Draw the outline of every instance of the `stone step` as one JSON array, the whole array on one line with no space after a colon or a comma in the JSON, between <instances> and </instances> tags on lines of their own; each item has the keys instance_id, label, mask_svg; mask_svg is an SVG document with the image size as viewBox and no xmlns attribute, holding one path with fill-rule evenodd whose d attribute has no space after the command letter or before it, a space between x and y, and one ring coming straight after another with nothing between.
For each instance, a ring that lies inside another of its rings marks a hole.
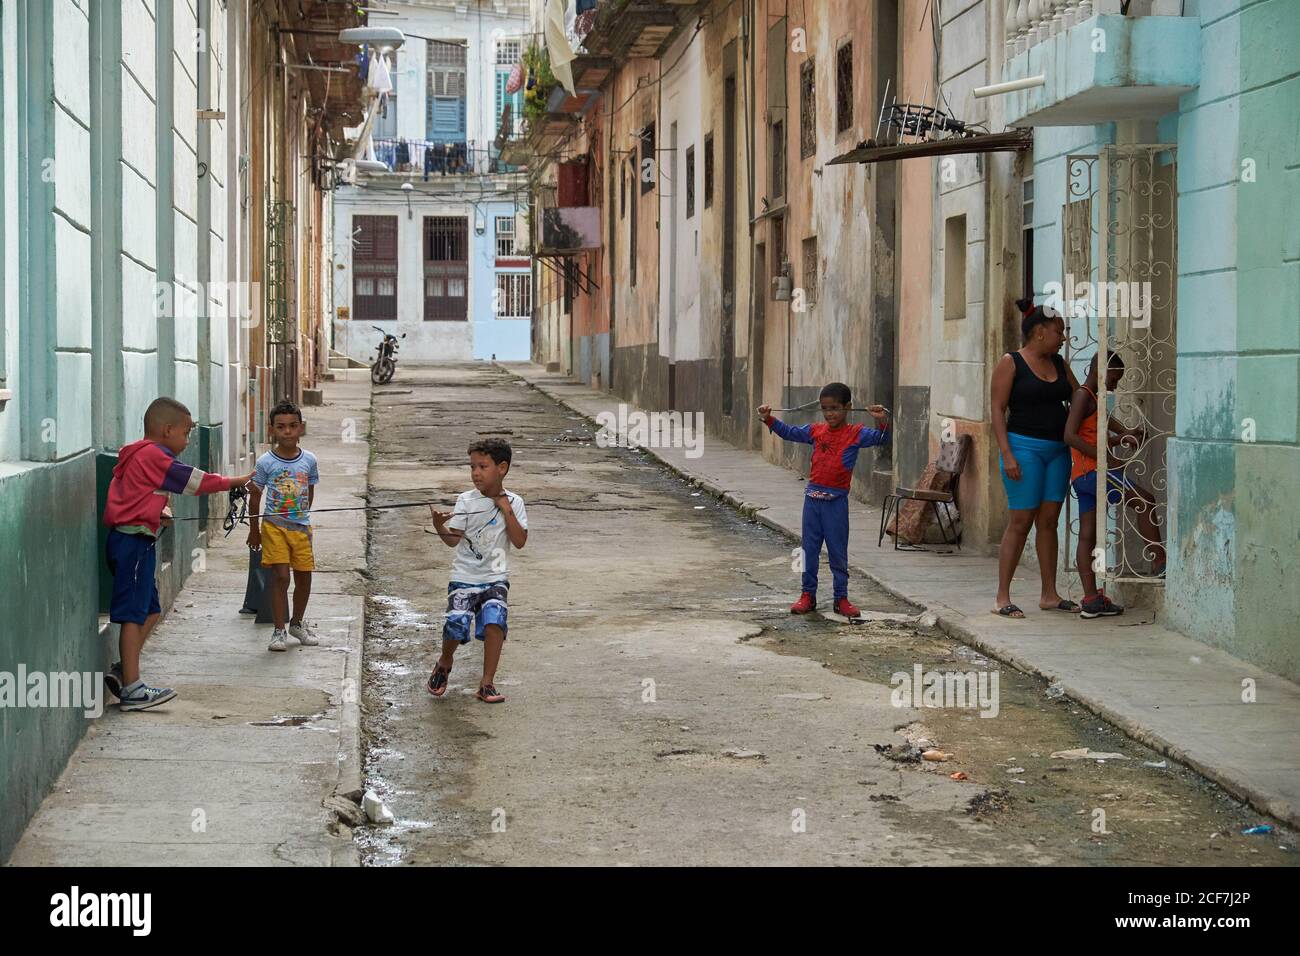
<instances>
[{"instance_id":1,"label":"stone step","mask_svg":"<svg viewBox=\"0 0 1300 956\"><path fill-rule=\"evenodd\" d=\"M365 363L360 362L346 355L335 350L331 349L329 354L328 367L340 369L353 368L363 368L367 367Z\"/></svg>"}]
</instances>

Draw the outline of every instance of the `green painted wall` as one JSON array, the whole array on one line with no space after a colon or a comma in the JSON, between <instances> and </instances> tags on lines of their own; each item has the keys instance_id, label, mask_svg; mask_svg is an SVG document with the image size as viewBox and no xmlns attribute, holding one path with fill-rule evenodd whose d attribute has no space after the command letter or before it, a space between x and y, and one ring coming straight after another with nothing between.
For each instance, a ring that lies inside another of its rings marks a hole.
<instances>
[{"instance_id":1,"label":"green painted wall","mask_svg":"<svg viewBox=\"0 0 1300 956\"><path fill-rule=\"evenodd\" d=\"M0 579L3 613L0 623L0 669L14 673L20 663L31 671L102 671L108 662L106 649L98 638L97 591L101 562L97 546L94 454L86 453L66 461L0 473ZM27 823L85 731L86 721L80 709L0 707L0 858L7 859Z\"/></svg>"},{"instance_id":2,"label":"green painted wall","mask_svg":"<svg viewBox=\"0 0 1300 956\"><path fill-rule=\"evenodd\" d=\"M1179 172L1178 437L1170 443L1170 562L1165 615L1180 630L1293 680L1300 679L1300 594L1290 581L1300 555L1300 508L1296 501L1300 463L1300 76L1300 5L1289 0L1201 0L1201 79L1197 90L1183 98L1179 120Z\"/></svg>"}]
</instances>

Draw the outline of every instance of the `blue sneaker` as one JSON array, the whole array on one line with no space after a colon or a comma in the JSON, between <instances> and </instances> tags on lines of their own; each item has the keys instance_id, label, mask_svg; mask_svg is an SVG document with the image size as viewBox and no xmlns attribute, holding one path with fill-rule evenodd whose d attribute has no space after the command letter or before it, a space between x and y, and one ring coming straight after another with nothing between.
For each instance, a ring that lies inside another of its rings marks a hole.
<instances>
[{"instance_id":1,"label":"blue sneaker","mask_svg":"<svg viewBox=\"0 0 1300 956\"><path fill-rule=\"evenodd\" d=\"M142 681L138 681L133 684L123 688L120 700L120 711L134 711L145 710L159 705L171 700L176 696L176 692L169 688L159 688L148 686Z\"/></svg>"}]
</instances>

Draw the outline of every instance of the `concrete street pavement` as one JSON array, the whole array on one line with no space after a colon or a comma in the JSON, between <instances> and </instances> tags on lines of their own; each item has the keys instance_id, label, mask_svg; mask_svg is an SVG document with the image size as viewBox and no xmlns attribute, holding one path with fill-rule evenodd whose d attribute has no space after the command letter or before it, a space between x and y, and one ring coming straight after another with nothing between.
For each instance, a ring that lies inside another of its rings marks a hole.
<instances>
[{"instance_id":1,"label":"concrete street pavement","mask_svg":"<svg viewBox=\"0 0 1300 956\"><path fill-rule=\"evenodd\" d=\"M1035 601L1021 601L1027 617L1014 621L992 615L997 575L996 558L965 552L947 554L892 551L889 538L877 549L880 509L851 499L850 567L853 573L866 576L913 605L935 612L942 630L975 648L1025 671L1059 682L1067 695L1153 749L1192 768L1256 808L1294 826L1300 823L1300 687L1228 654L1143 619L1140 614L1088 621L1063 613L1038 611ZM710 436L700 457L688 458L684 447L646 449L678 473L768 526L799 539L802 476ZM530 363L500 363L502 367L588 419L606 411L617 415L620 399ZM1012 596L1036 593L1036 568L1021 565ZM1255 681L1256 703L1242 703L1243 679Z\"/></svg>"}]
</instances>

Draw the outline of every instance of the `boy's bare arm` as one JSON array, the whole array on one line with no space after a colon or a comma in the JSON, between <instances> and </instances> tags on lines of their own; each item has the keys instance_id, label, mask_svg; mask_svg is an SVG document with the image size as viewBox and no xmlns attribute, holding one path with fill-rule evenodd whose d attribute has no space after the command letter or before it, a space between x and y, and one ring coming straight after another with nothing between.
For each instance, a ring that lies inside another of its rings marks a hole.
<instances>
[{"instance_id":1,"label":"boy's bare arm","mask_svg":"<svg viewBox=\"0 0 1300 956\"><path fill-rule=\"evenodd\" d=\"M448 547L457 547L463 538L463 531L446 527L447 522L452 518L454 512L440 512L429 506L435 528L435 532Z\"/></svg>"},{"instance_id":2,"label":"boy's bare arm","mask_svg":"<svg viewBox=\"0 0 1300 956\"><path fill-rule=\"evenodd\" d=\"M260 509L262 490L256 483L249 484L247 511L249 530L247 541L248 547L255 549L259 548L261 544L260 537Z\"/></svg>"},{"instance_id":3,"label":"boy's bare arm","mask_svg":"<svg viewBox=\"0 0 1300 956\"><path fill-rule=\"evenodd\" d=\"M518 521L507 495L503 494L494 499L498 508L503 513L507 532L507 536L512 546L517 549L522 549L526 543L528 531Z\"/></svg>"},{"instance_id":4,"label":"boy's bare arm","mask_svg":"<svg viewBox=\"0 0 1300 956\"><path fill-rule=\"evenodd\" d=\"M1095 444L1089 444L1079 436L1078 431L1087 415L1091 414L1095 404L1086 389L1079 388L1074 394L1064 432L1064 440L1067 445L1090 458L1096 458L1096 451Z\"/></svg>"}]
</instances>

